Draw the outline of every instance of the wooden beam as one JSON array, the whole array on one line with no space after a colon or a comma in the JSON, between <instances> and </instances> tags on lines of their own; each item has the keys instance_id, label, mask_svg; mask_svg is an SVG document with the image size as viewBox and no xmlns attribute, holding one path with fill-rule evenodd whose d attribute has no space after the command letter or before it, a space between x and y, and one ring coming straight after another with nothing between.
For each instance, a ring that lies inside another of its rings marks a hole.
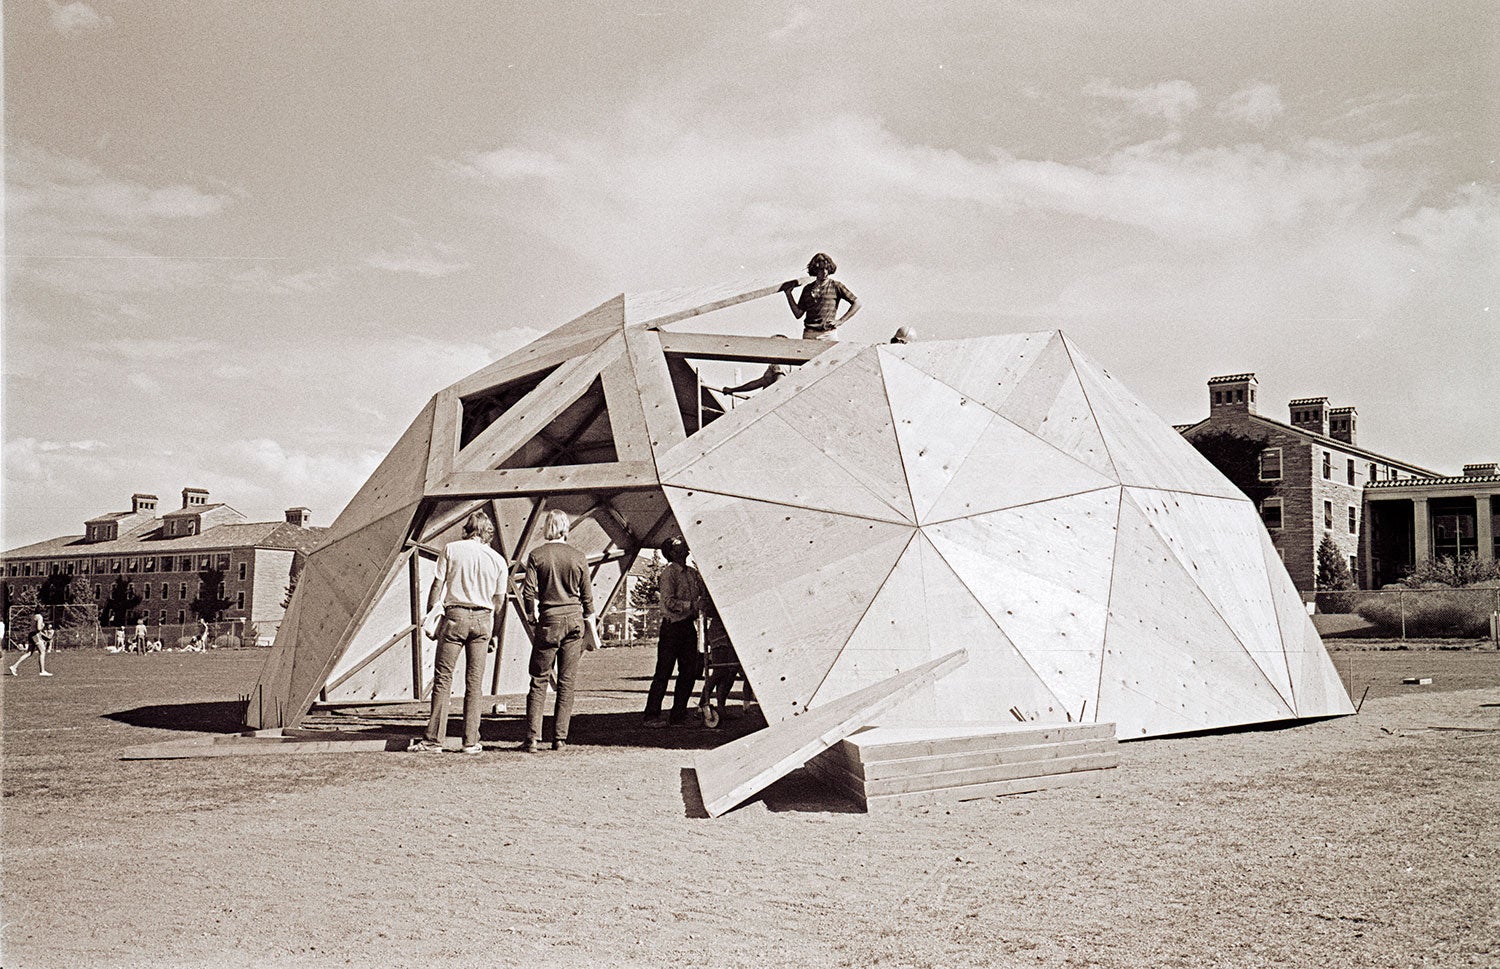
<instances>
[{"instance_id":1,"label":"wooden beam","mask_svg":"<svg viewBox=\"0 0 1500 969\"><path fill-rule=\"evenodd\" d=\"M727 294L723 286L627 295L625 304L626 324L646 324L654 328L779 293L783 282L741 291L743 283L732 285ZM799 277L796 281L799 286L813 281L813 277Z\"/></svg>"},{"instance_id":2,"label":"wooden beam","mask_svg":"<svg viewBox=\"0 0 1500 969\"><path fill-rule=\"evenodd\" d=\"M663 353L669 356L718 361L797 364L811 360L832 346L833 342L784 338L662 332L660 336Z\"/></svg>"},{"instance_id":3,"label":"wooden beam","mask_svg":"<svg viewBox=\"0 0 1500 969\"><path fill-rule=\"evenodd\" d=\"M648 461L641 461L479 471L456 471L429 493L433 497L508 496L647 490L659 487L654 464Z\"/></svg>"},{"instance_id":4,"label":"wooden beam","mask_svg":"<svg viewBox=\"0 0 1500 969\"><path fill-rule=\"evenodd\" d=\"M456 392L451 389L446 389L436 394L433 430L429 446L425 481L428 486L441 480L451 473L459 448L462 417L462 403Z\"/></svg>"},{"instance_id":5,"label":"wooden beam","mask_svg":"<svg viewBox=\"0 0 1500 969\"><path fill-rule=\"evenodd\" d=\"M560 366L500 418L473 438L459 453L453 467L458 471L476 471L494 468L530 441L585 393L604 367L621 353L621 342L616 338L612 338L586 356L572 359Z\"/></svg>"},{"instance_id":6,"label":"wooden beam","mask_svg":"<svg viewBox=\"0 0 1500 969\"><path fill-rule=\"evenodd\" d=\"M410 637L412 631L420 629L420 623L412 623L402 628L379 647L335 679L325 684L324 689L325 694L336 689L388 651Z\"/></svg>"},{"instance_id":7,"label":"wooden beam","mask_svg":"<svg viewBox=\"0 0 1500 969\"><path fill-rule=\"evenodd\" d=\"M636 380L636 387L643 413L653 454L658 456L686 439L686 431L669 370L656 332L640 329L630 329L625 332L626 349Z\"/></svg>"},{"instance_id":8,"label":"wooden beam","mask_svg":"<svg viewBox=\"0 0 1500 969\"><path fill-rule=\"evenodd\" d=\"M637 390L635 373L627 356L623 355L603 369L601 376L617 458L621 461L651 460L651 444L641 397Z\"/></svg>"}]
</instances>

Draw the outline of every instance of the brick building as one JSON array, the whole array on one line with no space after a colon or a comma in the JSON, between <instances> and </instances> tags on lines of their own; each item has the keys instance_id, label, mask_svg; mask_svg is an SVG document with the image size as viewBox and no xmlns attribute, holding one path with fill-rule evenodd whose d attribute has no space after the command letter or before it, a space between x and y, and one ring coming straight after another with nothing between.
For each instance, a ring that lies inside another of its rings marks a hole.
<instances>
[{"instance_id":1,"label":"brick building","mask_svg":"<svg viewBox=\"0 0 1500 969\"><path fill-rule=\"evenodd\" d=\"M229 601L219 620L258 624L279 622L283 613L282 603L296 557L316 547L326 529L309 526L307 508L288 508L283 521L253 522L225 503L209 503L207 490L185 487L180 509L157 515L157 495L137 493L131 497L131 510L104 514L85 521L82 535L67 535L0 553L0 577L7 602L13 602L28 590L36 593L47 580L66 586L71 602L95 602L103 613L117 579L123 579L131 593L142 599L136 609L150 625L163 626L197 622L191 604L200 595L201 572L223 572L223 597Z\"/></svg>"},{"instance_id":2,"label":"brick building","mask_svg":"<svg viewBox=\"0 0 1500 969\"><path fill-rule=\"evenodd\" d=\"M1364 509L1366 485L1440 479L1433 471L1360 447L1357 438L1357 413L1354 407L1330 407L1327 397L1298 398L1289 402L1290 424L1258 414L1258 382L1253 372L1212 378L1208 382L1210 409L1207 419L1177 428L1212 459L1238 487L1256 502L1273 541L1297 587L1305 592L1316 591L1316 550L1325 535L1332 537L1362 589L1397 579L1394 560L1382 560L1381 574L1371 574L1368 551L1361 552L1366 516Z\"/></svg>"}]
</instances>

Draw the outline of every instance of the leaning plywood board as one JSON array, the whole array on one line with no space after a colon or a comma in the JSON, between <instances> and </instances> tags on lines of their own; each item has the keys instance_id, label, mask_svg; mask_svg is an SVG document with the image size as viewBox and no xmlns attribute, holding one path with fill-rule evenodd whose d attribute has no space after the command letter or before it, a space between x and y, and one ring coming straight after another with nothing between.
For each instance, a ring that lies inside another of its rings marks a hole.
<instances>
[{"instance_id":1,"label":"leaning plywood board","mask_svg":"<svg viewBox=\"0 0 1500 969\"><path fill-rule=\"evenodd\" d=\"M954 670L967 661L967 654L962 649L940 658L704 754L695 757L695 769L705 808L712 817L721 815L857 729L919 687Z\"/></svg>"}]
</instances>

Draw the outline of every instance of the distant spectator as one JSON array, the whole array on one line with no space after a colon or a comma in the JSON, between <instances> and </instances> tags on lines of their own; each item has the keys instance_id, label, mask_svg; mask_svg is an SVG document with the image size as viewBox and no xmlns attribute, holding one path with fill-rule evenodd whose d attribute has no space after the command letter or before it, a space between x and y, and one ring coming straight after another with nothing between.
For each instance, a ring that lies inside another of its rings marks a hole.
<instances>
[{"instance_id":1,"label":"distant spectator","mask_svg":"<svg viewBox=\"0 0 1500 969\"><path fill-rule=\"evenodd\" d=\"M133 645L139 652L143 654L147 651L148 637L148 630L144 617L137 619L134 629Z\"/></svg>"},{"instance_id":2,"label":"distant spectator","mask_svg":"<svg viewBox=\"0 0 1500 969\"><path fill-rule=\"evenodd\" d=\"M200 617L198 621L199 626L198 643L200 650L210 646L210 628L206 620Z\"/></svg>"}]
</instances>

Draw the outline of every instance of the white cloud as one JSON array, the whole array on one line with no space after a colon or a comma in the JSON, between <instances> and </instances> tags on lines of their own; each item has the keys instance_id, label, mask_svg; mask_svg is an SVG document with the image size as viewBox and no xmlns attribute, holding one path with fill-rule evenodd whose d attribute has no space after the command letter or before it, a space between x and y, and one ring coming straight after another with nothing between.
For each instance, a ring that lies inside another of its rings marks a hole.
<instances>
[{"instance_id":1,"label":"white cloud","mask_svg":"<svg viewBox=\"0 0 1500 969\"><path fill-rule=\"evenodd\" d=\"M47 0L50 13L50 21L54 29L65 35L78 34L102 30L112 25L113 21L110 17L101 14L88 4L79 0L63 3L52 0Z\"/></svg>"},{"instance_id":2,"label":"white cloud","mask_svg":"<svg viewBox=\"0 0 1500 969\"><path fill-rule=\"evenodd\" d=\"M513 148L503 148L472 155L462 164L455 166L455 170L471 176L501 180L512 180L553 177L561 173L562 167L559 159L549 153Z\"/></svg>"},{"instance_id":3,"label":"white cloud","mask_svg":"<svg viewBox=\"0 0 1500 969\"><path fill-rule=\"evenodd\" d=\"M817 21L816 15L808 8L804 6L794 6L788 10L786 18L782 24L767 35L768 39L773 42L780 41L798 34L815 25Z\"/></svg>"},{"instance_id":4,"label":"white cloud","mask_svg":"<svg viewBox=\"0 0 1500 969\"><path fill-rule=\"evenodd\" d=\"M324 267L294 272L274 272L264 266L256 266L236 273L231 278L231 283L237 288L246 291L268 293L276 295L290 295L312 293L332 288L343 282L348 273L333 267Z\"/></svg>"},{"instance_id":5,"label":"white cloud","mask_svg":"<svg viewBox=\"0 0 1500 969\"><path fill-rule=\"evenodd\" d=\"M397 249L374 253L365 259L366 264L374 268L400 274L410 274L433 278L445 276L469 268L469 263L452 258L458 252L451 247L419 240Z\"/></svg>"},{"instance_id":6,"label":"white cloud","mask_svg":"<svg viewBox=\"0 0 1500 969\"><path fill-rule=\"evenodd\" d=\"M159 395L161 391L161 386L155 378L140 372L134 372L127 377L126 382L129 388L139 393L154 396Z\"/></svg>"},{"instance_id":7,"label":"white cloud","mask_svg":"<svg viewBox=\"0 0 1500 969\"><path fill-rule=\"evenodd\" d=\"M1219 102L1215 112L1223 117L1243 122L1255 128L1263 129L1283 114L1285 110L1278 86L1270 83L1257 83L1244 88Z\"/></svg>"},{"instance_id":8,"label":"white cloud","mask_svg":"<svg viewBox=\"0 0 1500 969\"><path fill-rule=\"evenodd\" d=\"M1106 79L1095 79L1085 84L1084 93L1093 97L1121 101L1132 114L1163 118L1176 124L1196 110L1199 104L1199 94L1195 86L1184 80L1171 80L1136 88L1124 87Z\"/></svg>"}]
</instances>

